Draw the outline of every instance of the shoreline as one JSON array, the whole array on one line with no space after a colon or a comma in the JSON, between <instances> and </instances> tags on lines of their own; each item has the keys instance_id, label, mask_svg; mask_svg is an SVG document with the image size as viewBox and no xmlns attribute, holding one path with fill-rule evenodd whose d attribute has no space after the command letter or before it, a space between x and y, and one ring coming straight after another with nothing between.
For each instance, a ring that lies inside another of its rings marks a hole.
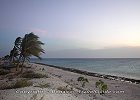
<instances>
[{"instance_id":1,"label":"shoreline","mask_svg":"<svg viewBox=\"0 0 140 100\"><path fill-rule=\"evenodd\" d=\"M45 100L95 100L139 100L140 96L139 91L140 93L140 85L138 84L134 84L131 82L127 82L118 80L117 76L116 79L107 75L103 75L95 73L92 73L80 70L62 67L40 63L30 62L32 63L25 63L25 68L26 76L28 77L22 77L22 73L18 76L14 74L11 73L3 77L1 76L0 84L1 88L0 93L0 100L10 100L8 99L17 100L31 100L35 95L36 100L41 100L42 97ZM107 83L108 91L107 89L108 92L103 95L99 94L100 89L96 87L96 82L100 81L98 80L102 80L106 85ZM18 88L14 87L9 89L4 87L6 86L11 86L19 81L23 82L24 79L25 81L33 83L29 86L21 87ZM83 77L87 78L89 82L85 84L83 88L81 82L77 81L78 77ZM37 75L37 72L40 75L44 75L48 77L33 77ZM29 75L28 72L32 72L33 70L34 74L33 76ZM36 93L31 91L43 91L40 93ZM66 91L63 93L64 92L58 93L56 92L58 91ZM11 75L14 75L12 79ZM29 93L24 93L27 91ZM20 92L15 92L18 91Z\"/></svg>"},{"instance_id":2,"label":"shoreline","mask_svg":"<svg viewBox=\"0 0 140 100\"><path fill-rule=\"evenodd\" d=\"M31 62L33 63L47 66L60 69L67 71L76 73L90 76L101 78L112 80L117 80L127 82L136 84L140 84L140 80L136 79L129 78L117 76L111 75L102 74L91 72L86 71L73 68L67 68L54 65L47 64L41 63Z\"/></svg>"}]
</instances>

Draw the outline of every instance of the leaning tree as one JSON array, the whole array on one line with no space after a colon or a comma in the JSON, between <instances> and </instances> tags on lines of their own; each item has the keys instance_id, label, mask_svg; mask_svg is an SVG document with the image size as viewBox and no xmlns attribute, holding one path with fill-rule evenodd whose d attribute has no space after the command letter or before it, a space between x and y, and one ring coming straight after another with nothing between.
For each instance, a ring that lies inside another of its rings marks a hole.
<instances>
[{"instance_id":1,"label":"leaning tree","mask_svg":"<svg viewBox=\"0 0 140 100\"><path fill-rule=\"evenodd\" d=\"M20 63L21 61L21 73L23 70L23 66L24 62L30 58L32 56L34 56L40 59L41 59L40 54L43 53L44 53L44 51L41 46L45 44L43 43L40 41L39 42L39 37L32 32L28 34L24 34L26 35L22 38L22 41L19 47L20 51L19 58ZM19 64L18 65L19 67Z\"/></svg>"}]
</instances>

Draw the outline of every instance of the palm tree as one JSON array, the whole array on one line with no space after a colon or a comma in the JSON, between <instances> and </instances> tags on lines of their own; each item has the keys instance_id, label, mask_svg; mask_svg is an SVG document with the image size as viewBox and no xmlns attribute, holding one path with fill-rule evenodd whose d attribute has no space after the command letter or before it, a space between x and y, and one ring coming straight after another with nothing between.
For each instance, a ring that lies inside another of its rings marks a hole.
<instances>
[{"instance_id":1,"label":"palm tree","mask_svg":"<svg viewBox=\"0 0 140 100\"><path fill-rule=\"evenodd\" d=\"M10 52L10 62L14 63L15 61L15 57L17 60L17 56L20 54L18 54L18 50L14 47Z\"/></svg>"},{"instance_id":2,"label":"palm tree","mask_svg":"<svg viewBox=\"0 0 140 100\"><path fill-rule=\"evenodd\" d=\"M21 37L17 37L14 43L16 48L19 48L20 50L20 45L22 41L22 38Z\"/></svg>"},{"instance_id":3,"label":"palm tree","mask_svg":"<svg viewBox=\"0 0 140 100\"><path fill-rule=\"evenodd\" d=\"M28 57L34 56L40 59L41 59L40 54L43 53L44 53L44 51L41 46L42 45L44 45L44 42L43 44L40 40L39 42L39 37L32 32L28 34L25 34L24 38L22 40L20 47L20 52L19 61L22 61L22 65L21 72L23 71L23 65L25 61L26 60L30 58Z\"/></svg>"},{"instance_id":4,"label":"palm tree","mask_svg":"<svg viewBox=\"0 0 140 100\"><path fill-rule=\"evenodd\" d=\"M10 54L11 58L14 57L18 56L18 54L20 51L21 38L22 37L18 37L18 39L17 37L14 43L14 48L11 50Z\"/></svg>"},{"instance_id":5,"label":"palm tree","mask_svg":"<svg viewBox=\"0 0 140 100\"><path fill-rule=\"evenodd\" d=\"M17 37L14 43L14 47L13 48L10 52L10 63L14 63L15 65L15 57L17 61L18 59L18 58L20 51L21 40L22 38L21 37ZM17 71L17 68L16 69Z\"/></svg>"},{"instance_id":6,"label":"palm tree","mask_svg":"<svg viewBox=\"0 0 140 100\"><path fill-rule=\"evenodd\" d=\"M7 55L2 58L5 60L9 60L10 56L8 55Z\"/></svg>"}]
</instances>

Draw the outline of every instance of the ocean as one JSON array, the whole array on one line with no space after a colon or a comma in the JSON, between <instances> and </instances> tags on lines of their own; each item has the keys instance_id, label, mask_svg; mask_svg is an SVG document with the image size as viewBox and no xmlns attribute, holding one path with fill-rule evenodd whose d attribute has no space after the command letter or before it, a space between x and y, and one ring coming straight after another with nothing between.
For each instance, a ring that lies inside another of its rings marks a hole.
<instances>
[{"instance_id":1,"label":"ocean","mask_svg":"<svg viewBox=\"0 0 140 100\"><path fill-rule=\"evenodd\" d=\"M32 58L31 61L32 62L42 63L47 64L54 65L62 67L71 68L73 68L86 71L91 72L103 74L110 75L119 76L129 78L136 79L140 80L140 58L44 58L41 60L36 59Z\"/></svg>"}]
</instances>

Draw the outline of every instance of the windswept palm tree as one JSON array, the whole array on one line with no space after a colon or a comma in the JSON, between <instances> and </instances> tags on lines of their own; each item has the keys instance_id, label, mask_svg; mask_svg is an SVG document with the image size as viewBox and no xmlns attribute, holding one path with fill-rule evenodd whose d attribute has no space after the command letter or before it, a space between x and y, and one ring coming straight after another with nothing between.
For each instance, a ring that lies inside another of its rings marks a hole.
<instances>
[{"instance_id":1,"label":"windswept palm tree","mask_svg":"<svg viewBox=\"0 0 140 100\"><path fill-rule=\"evenodd\" d=\"M7 55L2 58L5 60L9 60L10 56L8 55Z\"/></svg>"},{"instance_id":2,"label":"windswept palm tree","mask_svg":"<svg viewBox=\"0 0 140 100\"><path fill-rule=\"evenodd\" d=\"M21 37L17 37L14 43L14 47L13 48L10 52L10 58L9 56L10 60L10 63L14 63L15 65L15 57L17 61L18 59L18 57L20 53L20 49L21 41L22 38ZM17 68L16 69L17 71Z\"/></svg>"},{"instance_id":3,"label":"windswept palm tree","mask_svg":"<svg viewBox=\"0 0 140 100\"><path fill-rule=\"evenodd\" d=\"M14 47L20 50L20 46L22 41L22 38L21 37L17 37L14 43L15 46Z\"/></svg>"},{"instance_id":4,"label":"windswept palm tree","mask_svg":"<svg viewBox=\"0 0 140 100\"><path fill-rule=\"evenodd\" d=\"M21 42L21 37L20 37L16 38L16 39L14 43L14 47L10 52L10 57L11 59L9 60L13 61L14 57L17 57L19 55Z\"/></svg>"},{"instance_id":5,"label":"windswept palm tree","mask_svg":"<svg viewBox=\"0 0 140 100\"><path fill-rule=\"evenodd\" d=\"M16 57L20 54L18 54L18 50L14 47L10 52L10 62L14 63L15 62L15 58L18 59L18 57Z\"/></svg>"},{"instance_id":6,"label":"windswept palm tree","mask_svg":"<svg viewBox=\"0 0 140 100\"><path fill-rule=\"evenodd\" d=\"M22 61L22 65L21 72L23 71L23 65L26 59L27 60L29 57L34 56L38 58L41 59L40 54L43 53L44 53L44 51L41 46L42 45L44 45L44 42L43 44L40 40L39 42L39 37L32 32L30 33L25 35L23 39L22 40L20 48L20 55L19 60Z\"/></svg>"}]
</instances>

